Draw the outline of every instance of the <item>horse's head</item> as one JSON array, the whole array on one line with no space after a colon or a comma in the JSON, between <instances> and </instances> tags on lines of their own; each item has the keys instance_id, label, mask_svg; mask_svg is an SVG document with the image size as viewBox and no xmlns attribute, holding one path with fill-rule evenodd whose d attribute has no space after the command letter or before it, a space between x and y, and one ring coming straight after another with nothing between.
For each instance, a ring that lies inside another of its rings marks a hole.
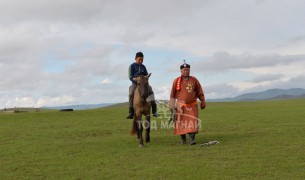
<instances>
[{"instance_id":1,"label":"horse's head","mask_svg":"<svg viewBox=\"0 0 305 180\"><path fill-rule=\"evenodd\" d=\"M151 73L145 76L142 75L134 78L133 79L137 82L139 93L142 99L145 100L149 95L149 85L148 80L149 82L149 78L151 75Z\"/></svg>"}]
</instances>

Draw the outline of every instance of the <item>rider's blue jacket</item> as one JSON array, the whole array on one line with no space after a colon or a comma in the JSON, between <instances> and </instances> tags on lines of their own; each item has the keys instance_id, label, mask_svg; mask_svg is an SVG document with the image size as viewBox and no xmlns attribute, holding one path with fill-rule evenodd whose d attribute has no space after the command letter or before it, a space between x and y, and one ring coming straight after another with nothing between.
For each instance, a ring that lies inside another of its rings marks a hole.
<instances>
[{"instance_id":1,"label":"rider's blue jacket","mask_svg":"<svg viewBox=\"0 0 305 180\"><path fill-rule=\"evenodd\" d=\"M132 82L132 83L136 84L137 82L133 80L133 78L141 75L145 75L144 76L148 75L147 69L146 69L145 65L141 64L134 63L130 65L129 70L129 78Z\"/></svg>"}]
</instances>

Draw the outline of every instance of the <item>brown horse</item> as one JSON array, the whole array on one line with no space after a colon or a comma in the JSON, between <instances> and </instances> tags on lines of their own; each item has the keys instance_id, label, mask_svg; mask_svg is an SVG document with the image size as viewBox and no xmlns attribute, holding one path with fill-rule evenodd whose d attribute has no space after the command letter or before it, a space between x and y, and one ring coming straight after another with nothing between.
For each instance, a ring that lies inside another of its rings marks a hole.
<instances>
[{"instance_id":1,"label":"brown horse","mask_svg":"<svg viewBox=\"0 0 305 180\"><path fill-rule=\"evenodd\" d=\"M143 131L143 124L144 126L145 131L146 129L145 140L147 143L150 142L150 113L151 105L150 101L146 101L150 94L149 93L149 86L148 81L151 74L151 72L149 75L145 76L142 75L134 78L135 81L137 81L137 86L134 93L134 98L133 105L135 113L135 114L132 127L130 134L133 135L137 132L137 137L139 141L139 146L142 147L144 146L142 134ZM146 116L145 117L145 121L142 125L142 115Z\"/></svg>"}]
</instances>

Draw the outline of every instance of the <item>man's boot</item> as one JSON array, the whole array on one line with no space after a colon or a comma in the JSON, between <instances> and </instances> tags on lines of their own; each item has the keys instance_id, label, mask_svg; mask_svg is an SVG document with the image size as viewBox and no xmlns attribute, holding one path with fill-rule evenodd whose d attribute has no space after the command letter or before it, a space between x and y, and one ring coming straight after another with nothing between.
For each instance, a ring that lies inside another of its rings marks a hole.
<instances>
[{"instance_id":1,"label":"man's boot","mask_svg":"<svg viewBox=\"0 0 305 180\"><path fill-rule=\"evenodd\" d=\"M181 137L181 144L186 144L187 143L186 140L186 135L184 134L185 135L180 135Z\"/></svg>"},{"instance_id":2,"label":"man's boot","mask_svg":"<svg viewBox=\"0 0 305 180\"><path fill-rule=\"evenodd\" d=\"M154 117L158 117L159 115L157 111L157 105L155 101L151 101L152 111L152 113Z\"/></svg>"},{"instance_id":3,"label":"man's boot","mask_svg":"<svg viewBox=\"0 0 305 180\"><path fill-rule=\"evenodd\" d=\"M129 116L128 114L127 119L133 119L134 117L134 108L133 107L129 107Z\"/></svg>"},{"instance_id":4,"label":"man's boot","mask_svg":"<svg viewBox=\"0 0 305 180\"><path fill-rule=\"evenodd\" d=\"M195 137L195 133L191 133L189 134L190 140L190 145L196 145Z\"/></svg>"}]
</instances>

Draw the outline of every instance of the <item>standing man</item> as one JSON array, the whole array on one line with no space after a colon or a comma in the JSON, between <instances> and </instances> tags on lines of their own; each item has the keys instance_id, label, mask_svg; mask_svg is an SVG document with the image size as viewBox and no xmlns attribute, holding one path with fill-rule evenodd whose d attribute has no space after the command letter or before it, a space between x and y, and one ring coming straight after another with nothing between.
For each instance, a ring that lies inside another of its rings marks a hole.
<instances>
[{"instance_id":1,"label":"standing man","mask_svg":"<svg viewBox=\"0 0 305 180\"><path fill-rule=\"evenodd\" d=\"M176 112L174 116L175 117L175 121L174 134L181 136L181 144L187 144L186 138L186 134L189 134L190 141L190 145L195 145L196 143L195 138L195 134L197 134L199 129L197 99L198 97L201 102L200 105L201 109L205 109L206 105L204 93L200 84L198 80L194 77L190 75L190 65L185 63L184 59L184 64L180 66L181 76L174 80L171 92L170 99L170 108L172 112Z\"/></svg>"},{"instance_id":2,"label":"standing man","mask_svg":"<svg viewBox=\"0 0 305 180\"><path fill-rule=\"evenodd\" d=\"M129 88L129 114L127 117L127 119L133 119L134 117L134 110L133 106L134 92L137 86L137 82L132 78L142 75L144 75L144 76L148 75L147 69L146 68L144 64L143 65L144 56L142 52L137 52L135 58L135 62L129 66L129 78L132 83L132 84ZM149 84L149 96L151 103L153 116L158 117L159 115L157 112L157 106L155 101L154 94L152 90L152 88Z\"/></svg>"}]
</instances>

